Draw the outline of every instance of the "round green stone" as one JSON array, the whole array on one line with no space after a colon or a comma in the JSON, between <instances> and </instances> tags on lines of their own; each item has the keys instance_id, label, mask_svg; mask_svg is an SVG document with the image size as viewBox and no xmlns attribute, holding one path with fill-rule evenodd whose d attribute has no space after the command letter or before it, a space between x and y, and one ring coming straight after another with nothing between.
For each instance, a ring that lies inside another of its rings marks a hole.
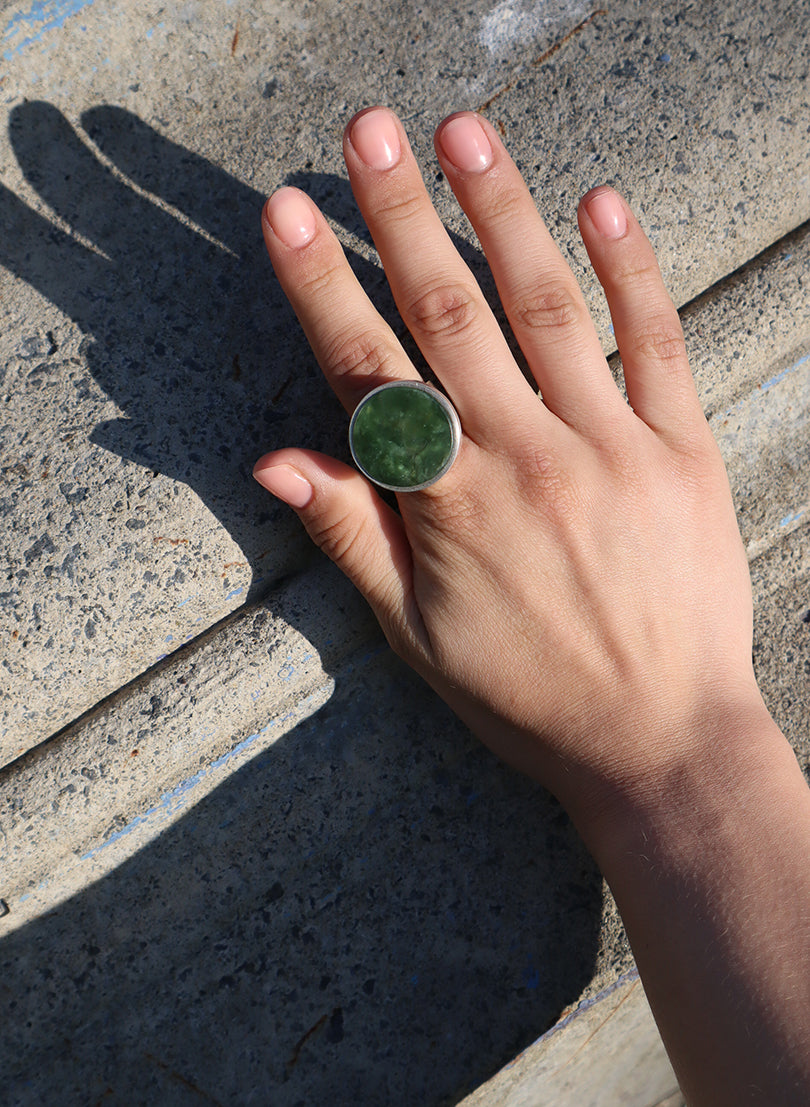
<instances>
[{"instance_id":1,"label":"round green stone","mask_svg":"<svg viewBox=\"0 0 810 1107\"><path fill-rule=\"evenodd\" d=\"M393 382L368 393L355 412L350 427L350 443L352 454L359 468L375 483L393 490L413 490L431 483L447 471L457 452L460 430L457 417L446 399L432 387L414 382Z\"/></svg>"}]
</instances>

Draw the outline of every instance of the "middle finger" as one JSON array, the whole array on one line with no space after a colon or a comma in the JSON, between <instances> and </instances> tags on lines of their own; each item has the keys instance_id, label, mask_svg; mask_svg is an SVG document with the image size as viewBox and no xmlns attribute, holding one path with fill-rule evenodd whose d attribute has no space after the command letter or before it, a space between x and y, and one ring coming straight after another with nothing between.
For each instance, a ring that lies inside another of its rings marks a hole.
<instances>
[{"instance_id":1,"label":"middle finger","mask_svg":"<svg viewBox=\"0 0 810 1107\"><path fill-rule=\"evenodd\" d=\"M581 290L573 274L540 217L528 187L490 124L473 112L462 112L447 118L437 131L436 148L444 172L481 242L512 329L540 389L545 405L580 432L598 428L602 419L614 419L619 407L625 407L609 370Z\"/></svg>"},{"instance_id":2,"label":"middle finger","mask_svg":"<svg viewBox=\"0 0 810 1107\"><path fill-rule=\"evenodd\" d=\"M470 270L460 258L431 203L402 126L390 110L373 107L358 114L348 126L344 141L344 153L354 193L379 253L399 312L418 346L457 407L467 433L479 441L502 435L526 406L537 407L533 391L518 369L504 336Z\"/></svg>"}]
</instances>

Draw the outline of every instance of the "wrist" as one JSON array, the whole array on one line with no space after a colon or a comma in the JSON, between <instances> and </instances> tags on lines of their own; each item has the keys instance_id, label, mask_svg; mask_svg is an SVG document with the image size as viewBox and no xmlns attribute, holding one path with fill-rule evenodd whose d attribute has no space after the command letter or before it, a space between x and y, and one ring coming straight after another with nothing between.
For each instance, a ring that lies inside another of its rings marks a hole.
<instances>
[{"instance_id":1,"label":"wrist","mask_svg":"<svg viewBox=\"0 0 810 1107\"><path fill-rule=\"evenodd\" d=\"M810 950L810 878L805 861L810 853L810 791L791 748L762 704L705 718L694 733L696 744L690 757L671 763L669 771L641 786L637 778L616 789L597 816L576 821L607 880L622 917L649 1000L684 1094L697 1105L738 1102L737 1088L762 1089L751 1103L806 1104L810 1078L810 1058L806 1049L810 995L805 968Z\"/></svg>"},{"instance_id":2,"label":"wrist","mask_svg":"<svg viewBox=\"0 0 810 1107\"><path fill-rule=\"evenodd\" d=\"M742 812L775 790L777 781L802 778L793 751L765 707L757 689L752 693L705 707L686 721L648 733L646 745L649 755L642 764L625 766L619 771L594 775L589 786L567 806L578 829L609 881L615 864L625 865L634 854L648 852L652 844L665 851L687 848L690 841L700 848L693 835L704 833L738 807ZM631 748L645 748L636 738Z\"/></svg>"}]
</instances>

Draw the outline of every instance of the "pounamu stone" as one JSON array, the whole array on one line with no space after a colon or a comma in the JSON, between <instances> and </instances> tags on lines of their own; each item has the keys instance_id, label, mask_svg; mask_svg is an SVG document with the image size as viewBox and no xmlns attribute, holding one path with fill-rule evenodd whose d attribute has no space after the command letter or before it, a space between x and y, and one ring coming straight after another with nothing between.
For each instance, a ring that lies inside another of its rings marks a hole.
<instances>
[{"instance_id":1,"label":"pounamu stone","mask_svg":"<svg viewBox=\"0 0 810 1107\"><path fill-rule=\"evenodd\" d=\"M350 425L350 447L356 464L367 477L383 487L401 491L418 489L432 483L447 471L457 452L460 432L457 416L445 397L429 386L412 382L392 382L374 390L363 399L355 412Z\"/></svg>"}]
</instances>

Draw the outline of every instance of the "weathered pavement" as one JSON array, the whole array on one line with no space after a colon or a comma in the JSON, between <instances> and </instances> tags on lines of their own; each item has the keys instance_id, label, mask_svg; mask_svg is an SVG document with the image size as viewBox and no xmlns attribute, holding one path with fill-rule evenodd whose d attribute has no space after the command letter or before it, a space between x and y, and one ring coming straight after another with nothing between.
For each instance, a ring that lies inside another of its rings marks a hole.
<instances>
[{"instance_id":1,"label":"weathered pavement","mask_svg":"<svg viewBox=\"0 0 810 1107\"><path fill-rule=\"evenodd\" d=\"M462 8L389 2L139 5L57 0L3 11L2 98L8 126L0 160L0 333L3 556L0 755L0 977L2 1098L12 1103L374 1103L579 1104L650 1106L674 1090L613 905L564 817L546 795L497 764L390 655L362 602L310 548L295 519L251 483L250 466L265 448L298 443L345 455L345 417L328 393L263 256L257 217L264 194L285 181L304 186L328 212L362 280L388 312L391 302L342 172L339 135L354 109L385 101L405 118L441 214L478 272L478 249L431 157L432 128L449 110L478 106L504 133L560 246L570 254L610 353L608 316L575 234L576 198L605 179L627 194L651 237L684 322L700 393L728 465L755 582L757 667L767 701L807 766L810 629L807 453L810 404L810 105L810 3L661 6L467 2Z\"/></svg>"}]
</instances>

